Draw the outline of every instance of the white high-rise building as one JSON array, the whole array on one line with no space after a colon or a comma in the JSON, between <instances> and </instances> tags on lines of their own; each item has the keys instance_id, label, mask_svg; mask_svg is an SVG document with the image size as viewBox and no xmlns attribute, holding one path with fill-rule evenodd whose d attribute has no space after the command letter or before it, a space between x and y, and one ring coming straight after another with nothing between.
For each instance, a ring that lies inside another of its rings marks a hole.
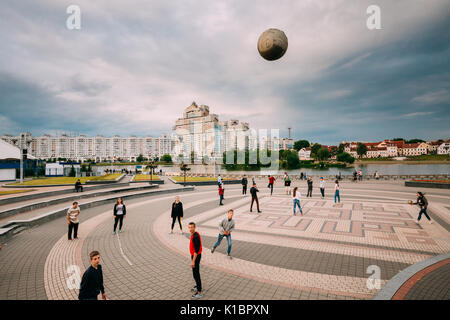
<instances>
[{"instance_id":1,"label":"white high-rise building","mask_svg":"<svg viewBox=\"0 0 450 320\"><path fill-rule=\"evenodd\" d=\"M223 152L233 150L248 150L248 138L249 124L233 120L221 122L216 114L210 114L208 106L204 105L199 106L194 102L184 110L183 117L178 119L172 129L172 137L175 143L173 155L176 158L181 155L186 159L190 160L193 154L195 160L200 160L206 158L213 160L221 160L223 156Z\"/></svg>"}]
</instances>

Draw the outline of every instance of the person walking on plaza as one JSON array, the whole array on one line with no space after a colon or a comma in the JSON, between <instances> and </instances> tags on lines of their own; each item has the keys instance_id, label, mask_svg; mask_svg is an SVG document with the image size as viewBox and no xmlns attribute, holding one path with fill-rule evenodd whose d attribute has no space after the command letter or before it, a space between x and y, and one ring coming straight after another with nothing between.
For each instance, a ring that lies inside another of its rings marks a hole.
<instances>
[{"instance_id":1,"label":"person walking on plaza","mask_svg":"<svg viewBox=\"0 0 450 320\"><path fill-rule=\"evenodd\" d=\"M220 201L219 205L223 205L224 189L223 191L222 185L219 185L219 189L218 189L220 200Z\"/></svg>"},{"instance_id":2,"label":"person walking on plaza","mask_svg":"<svg viewBox=\"0 0 450 320\"><path fill-rule=\"evenodd\" d=\"M353 172L353 181L356 182L357 182L357 173L356 168Z\"/></svg>"},{"instance_id":3,"label":"person walking on plaza","mask_svg":"<svg viewBox=\"0 0 450 320\"><path fill-rule=\"evenodd\" d=\"M340 190L339 182L337 179L335 182L335 189L334 187L335 194L334 196L334 200L335 204L337 199L339 204L340 202L340 192L339 194Z\"/></svg>"},{"instance_id":4,"label":"person walking on plaza","mask_svg":"<svg viewBox=\"0 0 450 320\"><path fill-rule=\"evenodd\" d=\"M291 194L291 190L290 185L291 185L291 181L288 174L285 172L284 180L286 195Z\"/></svg>"},{"instance_id":5,"label":"person walking on plaza","mask_svg":"<svg viewBox=\"0 0 450 320\"><path fill-rule=\"evenodd\" d=\"M218 179L217 183L218 181L218 183L219 188L222 183L222 179L219 173Z\"/></svg>"},{"instance_id":6,"label":"person walking on plaza","mask_svg":"<svg viewBox=\"0 0 450 320\"><path fill-rule=\"evenodd\" d=\"M72 240L72 229L73 231L73 237L74 239L78 239L78 235L77 237L78 232L79 220L80 209L78 205L78 202L74 201L72 207L68 209L66 217L67 217L68 225L68 240Z\"/></svg>"},{"instance_id":7,"label":"person walking on plaza","mask_svg":"<svg viewBox=\"0 0 450 320\"><path fill-rule=\"evenodd\" d=\"M79 300L97 300L98 295L101 291L102 295L102 299L105 300L107 299L104 288L103 281L102 267L100 264L100 253L97 251L93 251L89 254L91 266L84 272L80 285L79 295L78 296Z\"/></svg>"},{"instance_id":8,"label":"person walking on plaza","mask_svg":"<svg viewBox=\"0 0 450 320\"><path fill-rule=\"evenodd\" d=\"M338 180L342 180L342 178L341 171L338 171Z\"/></svg>"},{"instance_id":9,"label":"person walking on plaza","mask_svg":"<svg viewBox=\"0 0 450 320\"><path fill-rule=\"evenodd\" d=\"M304 175L302 171L300 174L300 180L303 180Z\"/></svg>"},{"instance_id":10,"label":"person walking on plaza","mask_svg":"<svg viewBox=\"0 0 450 320\"><path fill-rule=\"evenodd\" d=\"M248 182L247 177L248 176L244 175L241 181L242 186L243 190L242 188L242 193L244 196L247 192L247 188Z\"/></svg>"},{"instance_id":11,"label":"person walking on plaza","mask_svg":"<svg viewBox=\"0 0 450 320\"><path fill-rule=\"evenodd\" d=\"M113 210L114 219L114 223L113 234L114 236L116 233L116 229L119 222L119 233L121 233L122 232L123 220L126 216L126 207L121 197L120 196L117 200Z\"/></svg>"},{"instance_id":12,"label":"person walking on plaza","mask_svg":"<svg viewBox=\"0 0 450 320\"><path fill-rule=\"evenodd\" d=\"M80 179L78 179L75 184L75 191L77 192L81 191L79 192L83 192L83 189Z\"/></svg>"},{"instance_id":13,"label":"person walking on plaza","mask_svg":"<svg viewBox=\"0 0 450 320\"><path fill-rule=\"evenodd\" d=\"M196 226L194 222L190 222L188 226L189 230L191 234L190 243L189 250L190 248L191 262L191 266L193 273L193 277L197 285L192 290L194 293L191 298L198 299L203 297L202 293L202 286L200 274L200 265L202 250L202 245L201 238L198 232L194 231Z\"/></svg>"},{"instance_id":14,"label":"person walking on plaza","mask_svg":"<svg viewBox=\"0 0 450 320\"><path fill-rule=\"evenodd\" d=\"M178 220L179 225L181 233L182 235L183 231L182 221L183 215L183 208L182 201L181 203L178 195L177 197L176 195L175 200L172 204L171 216L172 218L171 233L173 233L173 231L176 220Z\"/></svg>"},{"instance_id":15,"label":"person walking on plaza","mask_svg":"<svg viewBox=\"0 0 450 320\"><path fill-rule=\"evenodd\" d=\"M417 198L416 202L410 202L411 205L418 205L420 209L418 217L416 221L417 224L419 224L421 219L422 214L424 214L428 220L430 224L432 223L431 219L427 213L428 202L423 193L419 191L418 193L417 191Z\"/></svg>"},{"instance_id":16,"label":"person walking on plaza","mask_svg":"<svg viewBox=\"0 0 450 320\"><path fill-rule=\"evenodd\" d=\"M271 196L273 193L273 189L275 180L276 180L273 176L269 175L269 181L268 188L270 188Z\"/></svg>"},{"instance_id":17,"label":"person walking on plaza","mask_svg":"<svg viewBox=\"0 0 450 320\"><path fill-rule=\"evenodd\" d=\"M379 180L379 174L377 170L375 173L375 179L378 180Z\"/></svg>"},{"instance_id":18,"label":"person walking on plaza","mask_svg":"<svg viewBox=\"0 0 450 320\"><path fill-rule=\"evenodd\" d=\"M298 206L301 214L303 217L303 213L300 202L300 198L301 194L299 189L297 188L299 187L294 187L293 192L293 214L296 215L296 206Z\"/></svg>"},{"instance_id":19,"label":"person walking on plaza","mask_svg":"<svg viewBox=\"0 0 450 320\"><path fill-rule=\"evenodd\" d=\"M252 197L250 209L250 212L252 212L253 204L256 200L257 208L257 212L260 213L261 213L259 206L259 200L258 202L257 192L259 192L259 191L255 183L254 183L250 191Z\"/></svg>"},{"instance_id":20,"label":"person walking on plaza","mask_svg":"<svg viewBox=\"0 0 450 320\"><path fill-rule=\"evenodd\" d=\"M319 185L322 199L323 198L325 197L325 182L323 177L321 177L320 180Z\"/></svg>"},{"instance_id":21,"label":"person walking on plaza","mask_svg":"<svg viewBox=\"0 0 450 320\"><path fill-rule=\"evenodd\" d=\"M362 181L362 171L360 171L362 170L358 171L358 180L361 181Z\"/></svg>"},{"instance_id":22,"label":"person walking on plaza","mask_svg":"<svg viewBox=\"0 0 450 320\"><path fill-rule=\"evenodd\" d=\"M230 255L231 251L232 244L231 237L231 233L235 227L235 223L233 219L232 219L234 212L231 208L228 212L227 217L222 220L219 224L219 233L217 242L214 245L210 253L214 253L215 249L219 246L224 236L225 237L227 238L228 245L227 252L229 258L232 259L232 256Z\"/></svg>"},{"instance_id":23,"label":"person walking on plaza","mask_svg":"<svg viewBox=\"0 0 450 320\"><path fill-rule=\"evenodd\" d=\"M309 177L307 181L308 188L307 197L312 197L313 183L312 177Z\"/></svg>"}]
</instances>

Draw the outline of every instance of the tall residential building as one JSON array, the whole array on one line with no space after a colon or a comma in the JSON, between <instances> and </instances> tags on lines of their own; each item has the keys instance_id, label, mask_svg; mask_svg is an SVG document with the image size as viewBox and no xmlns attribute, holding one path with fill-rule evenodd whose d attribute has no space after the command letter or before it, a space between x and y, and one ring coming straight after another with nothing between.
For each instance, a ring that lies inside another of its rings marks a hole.
<instances>
[{"instance_id":1,"label":"tall residential building","mask_svg":"<svg viewBox=\"0 0 450 320\"><path fill-rule=\"evenodd\" d=\"M211 114L208 106L204 105L199 106L194 102L184 110L183 117L178 119L172 129L172 137L175 142L173 155L177 157L182 154L184 159L191 159L192 152L197 160L207 157L212 160L218 160L223 158L223 152L231 150L244 150L248 149L248 133L249 127L248 123L240 122L237 120L219 121L218 114Z\"/></svg>"},{"instance_id":2,"label":"tall residential building","mask_svg":"<svg viewBox=\"0 0 450 320\"><path fill-rule=\"evenodd\" d=\"M38 159L63 158L79 161L84 161L90 159L94 160L98 162L105 161L111 161L117 159L122 159L131 161L135 161L138 156L142 155L147 158L160 157L165 154L171 154L173 147L173 141L166 133L159 137L139 137L135 136L123 137L116 135L112 137L105 137L101 134L94 137L89 137L85 135L71 136L64 134L57 136L51 136L47 134L37 137L32 137L30 133L22 133L18 136L14 136L6 134L0 138L15 146L19 146L24 142L27 146L28 152Z\"/></svg>"}]
</instances>

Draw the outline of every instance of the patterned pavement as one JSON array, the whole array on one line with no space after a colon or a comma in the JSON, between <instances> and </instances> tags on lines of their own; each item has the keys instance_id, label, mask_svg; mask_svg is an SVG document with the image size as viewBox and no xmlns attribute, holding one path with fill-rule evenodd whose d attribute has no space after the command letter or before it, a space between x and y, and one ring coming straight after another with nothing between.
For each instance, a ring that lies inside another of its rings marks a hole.
<instances>
[{"instance_id":1,"label":"patterned pavement","mask_svg":"<svg viewBox=\"0 0 450 320\"><path fill-rule=\"evenodd\" d=\"M262 214L249 213L249 198L241 196L239 188L227 187L225 206L218 207L217 191L212 187L200 187L196 191L181 194L181 199L185 208L185 232L189 221L195 221L202 237L204 249L201 266L202 279L206 299L372 299L380 289L367 286L374 265L378 268L381 287L391 278L406 267L431 257L450 251L450 237L447 229L438 223L428 224L424 219L419 226L414 221L418 210L389 192L368 194L364 199L356 192L344 198L341 204L336 204L329 198L302 198L303 216L292 216L291 197L283 195L281 187L271 198L264 190L260 199ZM187 235L170 234L170 205L175 195L164 195L153 198L135 199L127 203L128 211L123 234L112 235L112 212L108 205L85 210L80 227L80 239L70 242L66 239L64 219L58 219L16 235L0 252L0 299L76 299L79 290L68 288L68 281L77 277L77 268L82 272L89 266L88 253L95 249L101 252L106 292L110 299L190 299L190 289L194 284L189 264ZM229 207L235 210L236 229L233 233L232 261L226 257L226 240L213 255L209 250L216 240L218 232L217 224ZM438 269L422 279L405 298L410 299L424 297L419 292L429 292L430 283L438 284L438 280L447 275L448 269ZM438 297L446 295L445 286L430 296ZM442 221L450 217L449 211L439 213ZM436 197L449 201L450 195L439 193ZM16 250L25 250L22 255Z\"/></svg>"}]
</instances>

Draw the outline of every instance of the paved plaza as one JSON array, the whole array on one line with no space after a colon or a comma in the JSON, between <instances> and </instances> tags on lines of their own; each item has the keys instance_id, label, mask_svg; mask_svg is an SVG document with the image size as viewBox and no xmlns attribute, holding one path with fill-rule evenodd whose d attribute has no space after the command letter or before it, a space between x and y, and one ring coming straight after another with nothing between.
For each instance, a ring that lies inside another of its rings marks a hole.
<instances>
[{"instance_id":1,"label":"paved plaza","mask_svg":"<svg viewBox=\"0 0 450 320\"><path fill-rule=\"evenodd\" d=\"M68 242L66 233L67 223L63 216L22 231L6 241L0 253L0 299L77 299L78 291L71 286L89 265L88 253L97 249L101 254L106 295L111 299L190 299L193 281L189 258L188 222L194 221L202 238L203 250L200 270L204 289L204 299L372 299L383 294L402 273L430 259L441 259L415 271L396 287L390 299L449 299L449 284L450 248L450 191L434 189L426 190L433 224L423 218L420 224L415 223L419 207L406 204L408 200L415 200L416 190L402 186L399 182L343 183L341 187L341 203L334 203L330 189L323 200L316 189L312 198L302 197L303 215L292 215L292 196L284 194L284 188L276 186L272 197L267 188L261 187L260 198L261 213L250 211L250 195L241 195L241 188L237 185L226 186L224 206L220 206L216 186L195 187L194 191L178 192L175 188L183 188L166 181L159 191L174 189L172 193L162 193L126 200L127 210L123 233L113 235L112 202L83 210L80 218L79 239ZM228 259L226 240L212 254L210 250L217 239L219 222L230 208L234 209L236 226L232 234L232 259ZM184 234L180 233L176 223L174 233L170 235L170 210L175 194L179 194L184 207ZM21 218L37 215L31 211L19 214ZM296 182L304 196L306 183ZM38 208L39 214L46 208Z\"/></svg>"}]
</instances>

